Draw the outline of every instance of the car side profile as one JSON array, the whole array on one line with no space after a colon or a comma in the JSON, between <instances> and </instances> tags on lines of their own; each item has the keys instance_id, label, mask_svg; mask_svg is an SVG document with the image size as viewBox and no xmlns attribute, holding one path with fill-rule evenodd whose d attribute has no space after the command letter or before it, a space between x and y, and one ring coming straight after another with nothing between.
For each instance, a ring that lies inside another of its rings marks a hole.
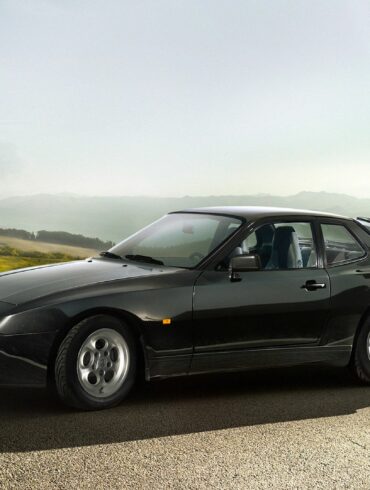
<instances>
[{"instance_id":1,"label":"car side profile","mask_svg":"<svg viewBox=\"0 0 370 490\"><path fill-rule=\"evenodd\" d=\"M370 221L366 218L352 219L327 213L275 208L243 207L217 207L186 210L170 213L98 256L84 260L0 273L0 384L54 386L61 400L68 405L79 409L92 410L111 407L121 402L141 375L147 380L177 376L268 367L325 364L349 367L362 382L370 383Z\"/></svg>"}]
</instances>

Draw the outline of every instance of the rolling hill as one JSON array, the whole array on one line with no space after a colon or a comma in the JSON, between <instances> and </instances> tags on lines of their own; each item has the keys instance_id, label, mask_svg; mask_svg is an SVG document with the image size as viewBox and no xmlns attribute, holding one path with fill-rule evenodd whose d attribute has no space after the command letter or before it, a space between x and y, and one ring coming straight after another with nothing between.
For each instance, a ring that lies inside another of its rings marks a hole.
<instances>
[{"instance_id":1,"label":"rolling hill","mask_svg":"<svg viewBox=\"0 0 370 490\"><path fill-rule=\"evenodd\" d=\"M97 250L54 243L49 243L37 241L25 240L13 237L3 236L0 233L0 248L6 246L25 252L41 252L46 254L53 253L59 253L78 258L86 258L96 254Z\"/></svg>"},{"instance_id":2,"label":"rolling hill","mask_svg":"<svg viewBox=\"0 0 370 490\"><path fill-rule=\"evenodd\" d=\"M370 216L370 199L363 199L341 194L334 194L323 192L302 192L292 196L254 195L230 196L199 196L169 197L90 197L64 194L52 195L47 194L0 199L0 227L11 227L34 231L42 229L47 230L61 230L118 242L138 229L170 211L202 206L231 205L244 205L279 206L327 211L355 217L361 215Z\"/></svg>"}]
</instances>

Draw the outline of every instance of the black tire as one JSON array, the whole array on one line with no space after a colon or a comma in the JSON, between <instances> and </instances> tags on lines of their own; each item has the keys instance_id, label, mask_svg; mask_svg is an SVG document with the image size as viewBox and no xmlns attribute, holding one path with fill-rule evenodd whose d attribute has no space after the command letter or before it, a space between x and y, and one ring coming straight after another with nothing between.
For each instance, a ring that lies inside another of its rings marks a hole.
<instances>
[{"instance_id":1,"label":"black tire","mask_svg":"<svg viewBox=\"0 0 370 490\"><path fill-rule=\"evenodd\" d=\"M352 357L350 366L352 371L361 382L368 384L370 384L370 348L369 344L370 334L370 316L365 321L361 327L355 343Z\"/></svg>"},{"instance_id":2,"label":"black tire","mask_svg":"<svg viewBox=\"0 0 370 490\"><path fill-rule=\"evenodd\" d=\"M83 320L72 328L62 342L60 346L56 357L54 373L55 373L55 385L59 397L66 405L83 410L99 410L109 408L117 405L124 399L131 389L135 380L137 368L137 357L135 340L128 326L122 321L114 317L106 315L97 315ZM87 391L80 380L77 365L78 356L82 345L90 336L100 329L107 329L118 332L124 340L127 348L129 363L123 379L115 392L106 396L103 395L95 396Z\"/></svg>"}]
</instances>

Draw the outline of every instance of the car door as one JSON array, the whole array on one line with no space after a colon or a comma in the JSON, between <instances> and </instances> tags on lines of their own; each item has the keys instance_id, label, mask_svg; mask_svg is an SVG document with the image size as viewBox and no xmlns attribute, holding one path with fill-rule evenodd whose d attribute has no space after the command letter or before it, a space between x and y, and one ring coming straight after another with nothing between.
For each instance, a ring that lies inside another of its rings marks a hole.
<instances>
[{"instance_id":1,"label":"car door","mask_svg":"<svg viewBox=\"0 0 370 490\"><path fill-rule=\"evenodd\" d=\"M262 270L239 273L239 282L232 282L226 269L228 258L223 258L217 266L203 272L196 282L194 292L194 353L191 371L198 372L204 370L232 368L234 362L240 366L243 362L243 353L255 349L316 345L320 340L328 318L330 306L330 281L318 252L316 233L313 221L275 221L258 225L250 233L246 235L230 255L250 252L263 255ZM268 226L270 233L266 232ZM238 356L232 355L238 352Z\"/></svg>"},{"instance_id":2,"label":"car door","mask_svg":"<svg viewBox=\"0 0 370 490\"><path fill-rule=\"evenodd\" d=\"M331 299L332 305L331 312L324 338L322 343L337 345L352 345L354 336L363 316L370 306L370 261L367 243L369 239L367 233L351 220L326 219L321 221L319 230L321 234L324 253L324 263L330 278L331 288Z\"/></svg>"}]
</instances>

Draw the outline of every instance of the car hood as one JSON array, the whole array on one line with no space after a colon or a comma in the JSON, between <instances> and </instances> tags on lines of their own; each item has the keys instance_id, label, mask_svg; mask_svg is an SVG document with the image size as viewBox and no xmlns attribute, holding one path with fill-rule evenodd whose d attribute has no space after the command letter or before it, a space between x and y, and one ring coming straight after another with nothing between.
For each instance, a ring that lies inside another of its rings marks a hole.
<instances>
[{"instance_id":1,"label":"car hood","mask_svg":"<svg viewBox=\"0 0 370 490\"><path fill-rule=\"evenodd\" d=\"M78 261L17 270L0 274L0 302L16 305L38 298L62 291L108 281L119 280L179 271L179 269L162 267L150 264L126 263L119 260L113 260L102 258L96 258L83 261Z\"/></svg>"}]
</instances>

